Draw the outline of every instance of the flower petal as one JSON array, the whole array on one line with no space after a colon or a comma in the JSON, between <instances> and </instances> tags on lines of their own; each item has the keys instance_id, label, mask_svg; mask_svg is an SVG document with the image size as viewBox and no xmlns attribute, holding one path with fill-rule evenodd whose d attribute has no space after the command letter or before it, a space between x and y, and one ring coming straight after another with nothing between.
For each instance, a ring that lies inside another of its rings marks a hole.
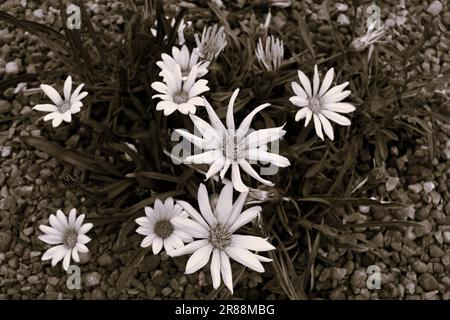
<instances>
[{"instance_id":1,"label":"flower petal","mask_svg":"<svg viewBox=\"0 0 450 320\"><path fill-rule=\"evenodd\" d=\"M75 262L79 263L80 262L79 253L78 255L78 250L75 248L73 248L72 251L72 258Z\"/></svg>"},{"instance_id":2,"label":"flower petal","mask_svg":"<svg viewBox=\"0 0 450 320\"><path fill-rule=\"evenodd\" d=\"M76 249L80 252L82 253L86 253L90 251L89 250L86 246L86 245L81 243L77 243L76 245Z\"/></svg>"},{"instance_id":3,"label":"flower petal","mask_svg":"<svg viewBox=\"0 0 450 320\"><path fill-rule=\"evenodd\" d=\"M290 165L290 161L285 157L277 154L268 152L261 148L256 148L258 149L253 149L247 150L246 154L248 160L253 161L269 162L274 165L280 167L286 167Z\"/></svg>"},{"instance_id":4,"label":"flower petal","mask_svg":"<svg viewBox=\"0 0 450 320\"><path fill-rule=\"evenodd\" d=\"M81 214L76 220L75 225L75 229L77 232L80 228L84 220L85 216L85 214Z\"/></svg>"},{"instance_id":5,"label":"flower petal","mask_svg":"<svg viewBox=\"0 0 450 320\"><path fill-rule=\"evenodd\" d=\"M229 217L230 216L233 202L233 187L232 183L229 182L225 184L225 185L220 192L217 204L215 210L217 217L217 221L221 224L225 224Z\"/></svg>"},{"instance_id":6,"label":"flower petal","mask_svg":"<svg viewBox=\"0 0 450 320\"><path fill-rule=\"evenodd\" d=\"M72 82L72 77L69 75L66 79L65 81L63 90L64 94L65 101L70 101L71 96Z\"/></svg>"},{"instance_id":7,"label":"flower petal","mask_svg":"<svg viewBox=\"0 0 450 320\"><path fill-rule=\"evenodd\" d=\"M168 253L170 257L177 257L183 255L192 253L196 251L200 248L205 246L208 245L208 240L203 239L201 240L197 240L190 243L180 248L175 249Z\"/></svg>"},{"instance_id":8,"label":"flower petal","mask_svg":"<svg viewBox=\"0 0 450 320\"><path fill-rule=\"evenodd\" d=\"M324 78L318 94L319 97L323 96L323 94L327 92L327 91L330 87L334 77L334 68L332 68L328 70Z\"/></svg>"},{"instance_id":9,"label":"flower petal","mask_svg":"<svg viewBox=\"0 0 450 320\"><path fill-rule=\"evenodd\" d=\"M57 246L60 248L53 254L52 259L51 263L54 267L58 262L62 260L66 254L67 250L64 245L60 246Z\"/></svg>"},{"instance_id":10,"label":"flower petal","mask_svg":"<svg viewBox=\"0 0 450 320\"><path fill-rule=\"evenodd\" d=\"M52 100L55 105L61 105L63 101L60 95L54 88L50 86L45 84L41 84L40 87L48 97Z\"/></svg>"},{"instance_id":11,"label":"flower petal","mask_svg":"<svg viewBox=\"0 0 450 320\"><path fill-rule=\"evenodd\" d=\"M87 224L83 224L80 228L78 232L81 234L85 234L86 233L92 229L93 225L92 223L85 223Z\"/></svg>"},{"instance_id":12,"label":"flower petal","mask_svg":"<svg viewBox=\"0 0 450 320\"><path fill-rule=\"evenodd\" d=\"M199 249L193 253L191 257L188 260L186 266L185 274L190 274L195 272L202 268L208 263L213 247L209 244L207 244Z\"/></svg>"},{"instance_id":13,"label":"flower petal","mask_svg":"<svg viewBox=\"0 0 450 320\"><path fill-rule=\"evenodd\" d=\"M64 270L66 270L67 271L69 267L70 263L71 255L71 251L73 250L68 250L65 254L63 260L63 266Z\"/></svg>"},{"instance_id":14,"label":"flower petal","mask_svg":"<svg viewBox=\"0 0 450 320\"><path fill-rule=\"evenodd\" d=\"M309 108L303 108L298 111L297 112L295 116L295 121L298 121L306 117L309 110L309 112L310 112Z\"/></svg>"},{"instance_id":15,"label":"flower petal","mask_svg":"<svg viewBox=\"0 0 450 320\"><path fill-rule=\"evenodd\" d=\"M218 150L211 150L202 153L186 157L184 160L185 163L202 164L210 164L214 162L218 159L223 158L222 152Z\"/></svg>"},{"instance_id":16,"label":"flower petal","mask_svg":"<svg viewBox=\"0 0 450 320\"><path fill-rule=\"evenodd\" d=\"M323 97L321 99L322 104L333 103L338 102L344 99L350 95L351 93L351 91L350 90L346 90L339 93L337 93L333 95L329 95L327 94Z\"/></svg>"},{"instance_id":17,"label":"flower petal","mask_svg":"<svg viewBox=\"0 0 450 320\"><path fill-rule=\"evenodd\" d=\"M226 124L228 129L234 129L235 127L233 110L235 101L239 92L239 88L237 88L233 93L230 99L228 106L226 118Z\"/></svg>"},{"instance_id":18,"label":"flower petal","mask_svg":"<svg viewBox=\"0 0 450 320\"><path fill-rule=\"evenodd\" d=\"M342 113L347 113L352 112L356 109L355 108L352 104L348 103L327 103L323 105L323 108L327 110Z\"/></svg>"},{"instance_id":19,"label":"flower petal","mask_svg":"<svg viewBox=\"0 0 450 320\"><path fill-rule=\"evenodd\" d=\"M163 246L163 239L159 237L155 237L152 243L152 250L154 255L158 254L161 250Z\"/></svg>"},{"instance_id":20,"label":"flower petal","mask_svg":"<svg viewBox=\"0 0 450 320\"><path fill-rule=\"evenodd\" d=\"M47 250L46 251L41 258L42 261L48 260L53 258L54 254L60 250L64 250L64 245L60 245L52 247Z\"/></svg>"},{"instance_id":21,"label":"flower petal","mask_svg":"<svg viewBox=\"0 0 450 320\"><path fill-rule=\"evenodd\" d=\"M314 114L313 117L315 128L316 134L318 135L320 139L324 140L324 138L322 130L322 126L319 118L317 114Z\"/></svg>"},{"instance_id":22,"label":"flower petal","mask_svg":"<svg viewBox=\"0 0 450 320\"><path fill-rule=\"evenodd\" d=\"M68 223L71 228L74 228L75 227L76 217L76 209L74 208L72 208L69 213Z\"/></svg>"},{"instance_id":23,"label":"flower petal","mask_svg":"<svg viewBox=\"0 0 450 320\"><path fill-rule=\"evenodd\" d=\"M264 272L264 268L261 263L256 257L253 253L246 249L235 247L226 247L225 251L231 258L245 266L255 271L260 272Z\"/></svg>"},{"instance_id":24,"label":"flower petal","mask_svg":"<svg viewBox=\"0 0 450 320\"><path fill-rule=\"evenodd\" d=\"M231 266L228 255L223 251L220 251L220 262L221 274L224 282L228 289L230 290L231 294L233 294L233 279Z\"/></svg>"},{"instance_id":25,"label":"flower petal","mask_svg":"<svg viewBox=\"0 0 450 320\"><path fill-rule=\"evenodd\" d=\"M254 206L246 210L239 215L230 227L229 230L230 233L233 233L241 227L248 223L257 217L260 213L262 209L262 208L258 206Z\"/></svg>"},{"instance_id":26,"label":"flower petal","mask_svg":"<svg viewBox=\"0 0 450 320\"><path fill-rule=\"evenodd\" d=\"M267 144L280 139L287 132L283 129L284 125L280 127L270 128L256 130L247 135L245 139L247 148L249 149L258 147L264 144Z\"/></svg>"},{"instance_id":27,"label":"flower petal","mask_svg":"<svg viewBox=\"0 0 450 320\"><path fill-rule=\"evenodd\" d=\"M153 242L156 237L156 234L153 233L149 235L145 236L140 245L140 246L144 248L149 247Z\"/></svg>"},{"instance_id":28,"label":"flower petal","mask_svg":"<svg viewBox=\"0 0 450 320\"><path fill-rule=\"evenodd\" d=\"M51 227L44 225L40 225L39 228L41 231L47 234L55 235L59 235L61 236L64 234L61 231L53 227Z\"/></svg>"},{"instance_id":29,"label":"flower petal","mask_svg":"<svg viewBox=\"0 0 450 320\"><path fill-rule=\"evenodd\" d=\"M248 188L242 181L240 174L239 166L237 163L233 163L232 166L232 182L235 189L240 192L248 192Z\"/></svg>"},{"instance_id":30,"label":"flower petal","mask_svg":"<svg viewBox=\"0 0 450 320\"><path fill-rule=\"evenodd\" d=\"M317 94L319 90L320 81L319 76L317 64L314 67L313 84L313 95L314 97L318 95Z\"/></svg>"},{"instance_id":31,"label":"flower petal","mask_svg":"<svg viewBox=\"0 0 450 320\"><path fill-rule=\"evenodd\" d=\"M48 244L52 244L51 245L63 243L63 239L62 235L49 234L45 234L43 235L39 235L38 238L42 241Z\"/></svg>"},{"instance_id":32,"label":"flower petal","mask_svg":"<svg viewBox=\"0 0 450 320\"><path fill-rule=\"evenodd\" d=\"M301 98L307 99L308 97L308 96L304 89L296 82L291 82L291 85L294 92L296 96L297 96Z\"/></svg>"},{"instance_id":33,"label":"flower petal","mask_svg":"<svg viewBox=\"0 0 450 320\"><path fill-rule=\"evenodd\" d=\"M84 234L78 234L78 235L77 239L78 243L85 244L91 241L91 238L87 236Z\"/></svg>"},{"instance_id":34,"label":"flower petal","mask_svg":"<svg viewBox=\"0 0 450 320\"><path fill-rule=\"evenodd\" d=\"M247 133L249 129L254 116L259 112L270 105L268 102L257 107L244 118L236 132L236 136L238 137L242 137L243 136Z\"/></svg>"},{"instance_id":35,"label":"flower petal","mask_svg":"<svg viewBox=\"0 0 450 320\"><path fill-rule=\"evenodd\" d=\"M229 217L226 223L226 224L229 228L235 221L238 216L242 213L242 209L248 194L248 192L242 192L244 193L240 193L239 197L233 205L230 216Z\"/></svg>"},{"instance_id":36,"label":"flower petal","mask_svg":"<svg viewBox=\"0 0 450 320\"><path fill-rule=\"evenodd\" d=\"M326 135L332 140L334 140L334 134L333 129L330 123L326 117L324 115L320 114L318 115L322 124L323 129Z\"/></svg>"},{"instance_id":37,"label":"flower petal","mask_svg":"<svg viewBox=\"0 0 450 320\"><path fill-rule=\"evenodd\" d=\"M304 124L305 128L309 123L312 117L313 113L308 107L305 121L305 126Z\"/></svg>"},{"instance_id":38,"label":"flower petal","mask_svg":"<svg viewBox=\"0 0 450 320\"><path fill-rule=\"evenodd\" d=\"M52 121L52 126L54 127L58 127L62 122L63 121L62 114L58 112L57 114L56 112Z\"/></svg>"},{"instance_id":39,"label":"flower petal","mask_svg":"<svg viewBox=\"0 0 450 320\"><path fill-rule=\"evenodd\" d=\"M213 128L217 131L222 132L222 133L226 131L226 129L222 122L220 120L216 113L212 107L206 99L204 98L205 105L212 128Z\"/></svg>"},{"instance_id":40,"label":"flower petal","mask_svg":"<svg viewBox=\"0 0 450 320\"><path fill-rule=\"evenodd\" d=\"M201 225L197 222L187 218L181 217L176 217L172 219L171 220L171 221L174 226L183 230L187 230L193 237L200 238L207 238L209 234L207 230Z\"/></svg>"},{"instance_id":41,"label":"flower petal","mask_svg":"<svg viewBox=\"0 0 450 320\"><path fill-rule=\"evenodd\" d=\"M310 80L308 78L302 71L298 70L298 76L301 83L308 97L312 97L312 93Z\"/></svg>"},{"instance_id":42,"label":"flower petal","mask_svg":"<svg viewBox=\"0 0 450 320\"><path fill-rule=\"evenodd\" d=\"M62 225L54 214L51 214L49 217L49 222L52 227L62 233L64 233L66 230L66 228Z\"/></svg>"},{"instance_id":43,"label":"flower petal","mask_svg":"<svg viewBox=\"0 0 450 320\"><path fill-rule=\"evenodd\" d=\"M204 218L209 225L209 226L213 226L216 225L217 221L211 209L208 193L206 188L204 184L200 184L197 195L199 207L201 213Z\"/></svg>"},{"instance_id":44,"label":"flower petal","mask_svg":"<svg viewBox=\"0 0 450 320\"><path fill-rule=\"evenodd\" d=\"M189 203L185 201L180 200L176 202L190 215L190 216L206 230L210 228L204 219Z\"/></svg>"},{"instance_id":45,"label":"flower petal","mask_svg":"<svg viewBox=\"0 0 450 320\"><path fill-rule=\"evenodd\" d=\"M45 112L57 112L59 110L58 107L52 104L39 104L35 106L34 105L33 110L35 110Z\"/></svg>"},{"instance_id":46,"label":"flower petal","mask_svg":"<svg viewBox=\"0 0 450 320\"><path fill-rule=\"evenodd\" d=\"M264 251L275 250L275 247L272 245L266 240L260 237L253 236L247 235L239 235L235 234L233 235L232 236L232 246L257 251Z\"/></svg>"},{"instance_id":47,"label":"flower petal","mask_svg":"<svg viewBox=\"0 0 450 320\"><path fill-rule=\"evenodd\" d=\"M57 218L60 223L60 225L67 229L69 228L67 217L65 215L61 210L57 210L56 215Z\"/></svg>"},{"instance_id":48,"label":"flower petal","mask_svg":"<svg viewBox=\"0 0 450 320\"><path fill-rule=\"evenodd\" d=\"M71 111L69 110L67 111L66 112L61 114L62 116L63 121L70 123L72 119L71 115Z\"/></svg>"},{"instance_id":49,"label":"flower petal","mask_svg":"<svg viewBox=\"0 0 450 320\"><path fill-rule=\"evenodd\" d=\"M324 116L333 121L341 125L346 126L350 125L351 123L351 121L347 118L339 114L332 111L326 110L321 110L321 112Z\"/></svg>"},{"instance_id":50,"label":"flower petal","mask_svg":"<svg viewBox=\"0 0 450 320\"><path fill-rule=\"evenodd\" d=\"M210 269L213 284L213 288L216 289L220 286L221 276L220 277L221 267L220 256L220 252L218 249L214 249L212 255Z\"/></svg>"},{"instance_id":51,"label":"flower petal","mask_svg":"<svg viewBox=\"0 0 450 320\"><path fill-rule=\"evenodd\" d=\"M166 84L162 82L156 81L151 84L151 87L155 90L161 93L165 94L169 92L168 88Z\"/></svg>"},{"instance_id":52,"label":"flower petal","mask_svg":"<svg viewBox=\"0 0 450 320\"><path fill-rule=\"evenodd\" d=\"M290 102L299 107L305 107L309 105L309 102L307 98L300 97L298 96L294 96L290 98L289 97Z\"/></svg>"},{"instance_id":53,"label":"flower petal","mask_svg":"<svg viewBox=\"0 0 450 320\"><path fill-rule=\"evenodd\" d=\"M238 162L241 167L245 172L258 181L266 185L271 186L275 186L273 185L275 184L270 181L262 178L252 167L247 160L243 159L239 159Z\"/></svg>"},{"instance_id":54,"label":"flower petal","mask_svg":"<svg viewBox=\"0 0 450 320\"><path fill-rule=\"evenodd\" d=\"M70 98L70 103L72 104L80 100L82 100L77 97L79 96L81 91L84 86L84 83L82 83L74 90Z\"/></svg>"},{"instance_id":55,"label":"flower petal","mask_svg":"<svg viewBox=\"0 0 450 320\"><path fill-rule=\"evenodd\" d=\"M223 169L225 165L226 159L226 158L221 155L221 156L216 159L211 165L207 173L206 174L205 180L206 180L213 176Z\"/></svg>"},{"instance_id":56,"label":"flower petal","mask_svg":"<svg viewBox=\"0 0 450 320\"><path fill-rule=\"evenodd\" d=\"M335 86L330 89L321 97L320 98L321 101L325 103L330 102L335 102L333 101L332 101L332 97L342 92L345 87L348 86L349 82L345 82L343 83ZM331 101L328 101L329 100Z\"/></svg>"}]
</instances>

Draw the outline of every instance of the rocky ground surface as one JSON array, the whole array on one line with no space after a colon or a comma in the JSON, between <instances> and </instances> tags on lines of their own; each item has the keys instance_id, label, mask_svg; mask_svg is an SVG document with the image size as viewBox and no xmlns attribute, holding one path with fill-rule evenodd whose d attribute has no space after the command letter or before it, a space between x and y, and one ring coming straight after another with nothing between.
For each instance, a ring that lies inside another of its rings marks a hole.
<instances>
[{"instance_id":1,"label":"rocky ground surface","mask_svg":"<svg viewBox=\"0 0 450 320\"><path fill-rule=\"evenodd\" d=\"M70 169L56 159L43 152L27 149L20 139L21 136L41 136L43 131L54 132L54 139L73 148L79 148L80 136L68 126L59 128L55 131L47 124L37 123L38 116L32 114L33 98L32 90L23 90L38 87L38 82L7 89L0 105L0 299L138 299L181 298L194 299L206 297L211 289L211 278L203 271L193 275L184 275L185 258L170 259L164 255L147 255L127 290L120 292L115 288L119 276L130 256L130 251L116 252L112 246L117 236L111 230L114 226L102 226L94 229L93 240L89 245L90 253L81 257L82 290L69 290L66 285L67 274L59 267L52 268L48 262L41 262L40 258L47 247L37 239L39 225L47 220L48 214L55 212L57 208L75 208L94 216L96 207L88 202L88 194L76 188L72 189L61 180L66 175L79 176L80 172ZM392 146L384 180L378 189L378 196L384 200L395 200L408 204L405 209L394 211L389 215L362 206L359 213L349 217L349 222L407 220L419 222L424 226L395 229L375 228L358 230L360 235L375 242L379 250L360 253L333 247L324 248L318 253L334 264L316 263L314 287L308 293L313 297L331 299L450 299L450 141L450 126L435 120L426 119L432 125L436 138L438 153L433 161L429 162L427 142L420 139L410 143L411 147ZM0 79L6 79L22 73L34 73L43 70L54 70L57 66L52 54L36 37L0 22ZM412 1L411 7L402 7L402 1L385 1L393 5L389 15L384 12L385 23L398 24L419 37L422 31L416 29L420 15L440 15L445 26L450 27L450 9L438 1ZM15 15L53 26L58 23L57 1L48 1L40 7L30 0L24 8L20 0L7 0L0 5L0 9ZM426 74L438 74L450 64L449 48L443 48L439 33L427 45L426 62L421 67ZM265 274L250 273L236 288L235 297L252 299L266 298L268 294L261 289L266 280L274 276L270 266ZM121 17L109 13L113 11L115 1L88 2L89 10L93 12L93 21L113 31L124 22ZM367 269L371 264L379 266L382 273L382 289L370 290L366 287ZM340 13L337 18L345 29L348 20L346 4L335 4ZM131 236L130 248L139 246L140 236ZM306 2L314 15L319 11L319 7Z\"/></svg>"}]
</instances>

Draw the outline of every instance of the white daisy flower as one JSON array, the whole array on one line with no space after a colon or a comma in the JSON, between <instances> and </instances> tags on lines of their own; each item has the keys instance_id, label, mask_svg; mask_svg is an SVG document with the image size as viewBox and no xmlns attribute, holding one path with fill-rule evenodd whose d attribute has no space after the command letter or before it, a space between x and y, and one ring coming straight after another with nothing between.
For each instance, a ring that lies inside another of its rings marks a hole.
<instances>
[{"instance_id":1,"label":"white daisy flower","mask_svg":"<svg viewBox=\"0 0 450 320\"><path fill-rule=\"evenodd\" d=\"M163 71L167 70L172 73L175 73L176 66L179 65L181 69L182 77L183 81L187 80L189 74L193 67L197 65L197 78L201 78L208 73L208 67L210 63L209 61L198 61L199 57L194 51L191 55L186 45L183 45L181 50L176 47L172 47L172 56L165 53L162 54L162 61L156 62L157 66L161 68L160 76L163 76Z\"/></svg>"},{"instance_id":2,"label":"white daisy flower","mask_svg":"<svg viewBox=\"0 0 450 320\"><path fill-rule=\"evenodd\" d=\"M213 26L207 27L205 26L203 30L201 40L197 34L194 35L197 46L194 50L201 58L211 61L217 58L220 53L225 47L227 43L223 25L218 30L218 24Z\"/></svg>"},{"instance_id":3,"label":"white daisy flower","mask_svg":"<svg viewBox=\"0 0 450 320\"><path fill-rule=\"evenodd\" d=\"M350 90L343 91L349 82L344 83L333 87L329 89L332 83L334 75L334 68L328 70L322 83L319 90L320 81L317 66L315 64L314 71L313 86L311 87L310 81L302 71L298 70L298 75L302 86L295 82L291 83L293 91L296 95L289 99L293 104L301 108L295 115L295 120L298 121L306 117L305 128L313 117L316 133L323 141L324 139L322 128L327 136L333 141L334 135L332 126L329 119L341 125L347 126L351 124L350 120L338 113L348 113L354 111L355 107L351 103L340 102L348 96L351 92Z\"/></svg>"},{"instance_id":4,"label":"white daisy flower","mask_svg":"<svg viewBox=\"0 0 450 320\"><path fill-rule=\"evenodd\" d=\"M183 45L185 42L184 31L186 27L190 27L193 23L190 21L185 22L183 17L181 20L177 29L178 43L179 45ZM151 28L151 32L154 38L157 36L157 29L155 28ZM176 19L173 17L170 24L172 28L175 25ZM157 27L157 21L155 21L155 27ZM164 39L167 39L167 36L165 36ZM168 19L168 17L165 18Z\"/></svg>"},{"instance_id":5,"label":"white daisy flower","mask_svg":"<svg viewBox=\"0 0 450 320\"><path fill-rule=\"evenodd\" d=\"M167 253L176 248L182 247L186 242L190 242L193 240L191 236L181 228L176 227L172 222L173 218L187 216L180 205L174 203L173 198L167 198L163 204L161 200L156 199L154 206L154 209L150 207L145 207L145 212L146 216L135 219L136 223L140 225L135 232L145 236L141 243L141 247L147 247L152 246L152 250L154 254L158 254L164 246Z\"/></svg>"},{"instance_id":6,"label":"white daisy flower","mask_svg":"<svg viewBox=\"0 0 450 320\"><path fill-rule=\"evenodd\" d=\"M258 205L241 212L248 193L241 193L233 205L233 186L228 182L221 191L216 206L211 207L206 187L201 183L198 192L198 201L200 213L193 208L189 203L182 201L177 201L191 217L177 217L172 220L175 226L183 229L192 234L194 238L200 239L172 251L170 255L174 257L186 254L192 254L187 263L185 273L192 274L205 266L211 258L210 270L214 288L217 289L220 285L222 279L229 290L233 293L233 279L230 258L257 272L264 272L264 268L261 262L269 262L273 260L253 253L249 250L260 251L267 251L276 249L267 240L256 236L234 234L238 229L251 221L259 215L262 209Z\"/></svg>"},{"instance_id":7,"label":"white daisy flower","mask_svg":"<svg viewBox=\"0 0 450 320\"><path fill-rule=\"evenodd\" d=\"M84 85L82 82L71 94L72 86L72 79L69 75L65 81L63 92L64 94L64 100L60 95L53 87L45 84L41 84L41 88L54 104L39 104L33 107L34 110L49 112L51 112L44 117L44 121L52 120L53 127L58 127L63 121L70 123L72 118L72 114L79 113L83 104L81 101L88 93L86 91L82 92L81 91Z\"/></svg>"},{"instance_id":8,"label":"white daisy flower","mask_svg":"<svg viewBox=\"0 0 450 320\"><path fill-rule=\"evenodd\" d=\"M235 100L240 90L236 88L229 102L226 120L227 127L224 126L210 104L205 100L205 105L211 124L209 124L195 115L190 115L191 119L202 137L191 134L184 130L176 129L175 131L192 143L203 150L203 153L186 157L184 160L186 163L205 164L210 164L210 168L206 174L206 179L208 179L216 174L220 171L220 176L222 180L231 165L231 169L232 183L235 189L241 192L248 192L247 186L242 182L240 174L240 167L253 178L262 183L271 186L275 185L272 182L264 179L252 168L249 161L256 161L269 162L274 165L280 167L285 167L290 165L289 160L282 156L267 151L267 144L280 139L286 132L282 127L263 129L249 132L250 125L253 118L257 113L271 104L267 103L259 106L252 111L241 123L239 127L235 129L233 110Z\"/></svg>"},{"instance_id":9,"label":"white daisy flower","mask_svg":"<svg viewBox=\"0 0 450 320\"><path fill-rule=\"evenodd\" d=\"M277 38L271 36L266 38L265 48L260 37L255 53L258 61L262 67L269 71L273 71L278 69L281 65L283 61L284 52L284 48L283 41Z\"/></svg>"},{"instance_id":10,"label":"white daisy flower","mask_svg":"<svg viewBox=\"0 0 450 320\"><path fill-rule=\"evenodd\" d=\"M42 257L43 261L51 259L52 266L55 266L59 261L63 260L63 268L67 271L70 264L71 258L76 262L80 261L79 256L79 252L86 253L90 250L85 245L92 240L85 234L93 227L93 223L83 223L85 217L84 213L77 217L76 210L72 208L67 219L66 215L61 210L57 210L56 216L52 214L50 215L49 220L50 226L44 225L40 225L39 228L44 234L37 237L42 241L51 245L56 245L46 251Z\"/></svg>"},{"instance_id":11,"label":"white daisy flower","mask_svg":"<svg viewBox=\"0 0 450 320\"><path fill-rule=\"evenodd\" d=\"M209 91L208 82L209 81L202 79L196 81L198 69L194 64L185 82L183 78L180 66L177 64L173 73L165 69L161 71L165 82L156 81L152 83L151 87L160 93L152 96L152 98L158 98L163 99L156 105L156 110L164 110L164 115L167 116L177 110L184 114L192 113L196 113L196 106L203 106L204 104L203 99L197 95Z\"/></svg>"}]
</instances>

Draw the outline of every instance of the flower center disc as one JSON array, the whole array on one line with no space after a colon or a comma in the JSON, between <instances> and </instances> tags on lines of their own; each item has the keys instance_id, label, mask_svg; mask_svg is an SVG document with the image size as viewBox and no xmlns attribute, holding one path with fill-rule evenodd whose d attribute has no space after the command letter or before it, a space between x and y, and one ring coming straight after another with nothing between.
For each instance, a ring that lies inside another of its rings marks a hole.
<instances>
[{"instance_id":1,"label":"flower center disc","mask_svg":"<svg viewBox=\"0 0 450 320\"><path fill-rule=\"evenodd\" d=\"M168 220L161 220L157 222L156 223L154 227L154 231L157 236L164 239L170 236L174 230L174 228L170 221Z\"/></svg>"},{"instance_id":2,"label":"flower center disc","mask_svg":"<svg viewBox=\"0 0 450 320\"><path fill-rule=\"evenodd\" d=\"M309 106L312 111L316 113L318 113L321 109L321 104L319 99L317 98L310 98L309 101Z\"/></svg>"},{"instance_id":3,"label":"flower center disc","mask_svg":"<svg viewBox=\"0 0 450 320\"><path fill-rule=\"evenodd\" d=\"M173 96L173 101L178 104L185 103L189 100L189 96L187 92L183 91L178 91L180 92L176 92Z\"/></svg>"},{"instance_id":4,"label":"flower center disc","mask_svg":"<svg viewBox=\"0 0 450 320\"><path fill-rule=\"evenodd\" d=\"M229 159L233 161L236 161L241 153L242 150L240 150L236 135L233 133L227 133L223 139L222 146L222 151L224 156Z\"/></svg>"},{"instance_id":5,"label":"flower center disc","mask_svg":"<svg viewBox=\"0 0 450 320\"><path fill-rule=\"evenodd\" d=\"M71 106L70 102L66 101L62 101L64 102L59 106L59 109L61 113L65 113L66 111L70 110Z\"/></svg>"},{"instance_id":6,"label":"flower center disc","mask_svg":"<svg viewBox=\"0 0 450 320\"><path fill-rule=\"evenodd\" d=\"M78 239L78 234L75 230L71 229L65 233L64 239L64 243L67 247L72 248L74 248L77 243Z\"/></svg>"},{"instance_id":7,"label":"flower center disc","mask_svg":"<svg viewBox=\"0 0 450 320\"><path fill-rule=\"evenodd\" d=\"M228 247L231 243L231 234L229 231L228 227L224 226L220 224L218 224L210 230L209 237L208 239L211 245L215 248L221 250L223 250Z\"/></svg>"}]
</instances>

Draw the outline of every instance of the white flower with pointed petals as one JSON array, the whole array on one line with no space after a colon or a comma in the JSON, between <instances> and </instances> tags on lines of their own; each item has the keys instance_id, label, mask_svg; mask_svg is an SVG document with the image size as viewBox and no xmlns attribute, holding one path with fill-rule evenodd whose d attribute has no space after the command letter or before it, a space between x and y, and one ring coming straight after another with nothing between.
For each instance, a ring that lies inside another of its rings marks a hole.
<instances>
[{"instance_id":1,"label":"white flower with pointed petals","mask_svg":"<svg viewBox=\"0 0 450 320\"><path fill-rule=\"evenodd\" d=\"M264 47L260 37L255 53L258 61L262 67L269 71L274 71L278 69L281 65L283 61L284 51L284 46L283 41L277 38L271 36L266 39L265 45Z\"/></svg>"},{"instance_id":2,"label":"white flower with pointed petals","mask_svg":"<svg viewBox=\"0 0 450 320\"><path fill-rule=\"evenodd\" d=\"M41 241L54 246L46 251L42 257L43 261L51 259L52 266L55 266L59 261L63 260L63 268L67 271L70 264L71 258L76 262L80 261L79 256L79 252L86 253L90 250L85 245L92 240L85 234L93 227L93 223L83 223L85 216L84 214L77 217L76 210L72 208L67 219L66 215L61 210L57 210L56 216L52 214L50 215L49 220L50 226L44 225L40 225L39 228L44 234L38 237Z\"/></svg>"},{"instance_id":3,"label":"white flower with pointed petals","mask_svg":"<svg viewBox=\"0 0 450 320\"><path fill-rule=\"evenodd\" d=\"M197 78L201 78L208 73L208 67L210 63L209 61L198 61L199 57L194 51L191 55L189 50L185 44L181 49L181 50L176 47L172 47L172 56L165 53L162 54L162 61L155 62L162 70L159 75L163 77L163 70L167 70L172 73L175 73L176 67L178 65L180 66L183 80L187 80L189 73L195 65L197 68Z\"/></svg>"},{"instance_id":4,"label":"white flower with pointed petals","mask_svg":"<svg viewBox=\"0 0 450 320\"><path fill-rule=\"evenodd\" d=\"M217 289L220 285L222 279L229 290L233 293L233 279L230 258L251 269L258 272L264 272L264 268L261 262L269 262L273 260L253 253L249 250L259 251L267 251L276 249L267 240L256 236L234 234L239 228L250 222L260 214L261 207L255 206L241 212L248 193L241 193L233 205L233 186L228 182L221 191L216 206L212 208L209 199L206 187L201 183L198 190L198 201L200 213L188 203L183 201L177 201L191 217L177 217L172 220L175 226L186 229L195 238L200 239L170 252L172 257L188 254L192 254L187 263L185 273L190 274L195 272L204 267L211 258L210 270L214 288Z\"/></svg>"},{"instance_id":5,"label":"white flower with pointed petals","mask_svg":"<svg viewBox=\"0 0 450 320\"><path fill-rule=\"evenodd\" d=\"M53 87L45 84L41 84L41 88L54 104L39 104L33 107L34 110L49 112L44 118L44 121L52 120L53 127L57 127L64 121L70 123L72 118L72 114L79 113L83 104L81 101L88 93L86 91L80 92L85 84L80 84L71 94L72 86L72 79L69 75L65 81L63 92L64 92L64 100L60 95Z\"/></svg>"},{"instance_id":6,"label":"white flower with pointed petals","mask_svg":"<svg viewBox=\"0 0 450 320\"><path fill-rule=\"evenodd\" d=\"M319 90L320 81L317 66L315 64L313 83L312 88L310 81L302 71L298 70L298 75L302 86L295 82L291 83L293 91L296 95L289 99L293 104L301 108L295 115L295 121L305 118L305 128L312 118L313 119L317 135L324 141L323 131L332 140L334 140L334 134L332 126L329 119L343 126L349 126L351 123L349 119L338 113L350 113L356 109L351 103L340 102L352 92L349 90L342 91L349 83L348 82L335 86L329 89L332 83L334 75L334 68L328 70L322 83Z\"/></svg>"},{"instance_id":7,"label":"white flower with pointed petals","mask_svg":"<svg viewBox=\"0 0 450 320\"><path fill-rule=\"evenodd\" d=\"M167 198L163 204L161 200L156 199L154 209L150 207L145 207L145 212L146 216L135 219L136 223L140 225L135 232L145 236L141 243L141 247L147 247L152 246L152 250L154 254L158 254L164 246L167 253L176 248L182 247L184 243L193 241L191 235L182 228L176 227L172 222L173 218L187 216L180 205L174 203L173 198Z\"/></svg>"},{"instance_id":8,"label":"white flower with pointed petals","mask_svg":"<svg viewBox=\"0 0 450 320\"><path fill-rule=\"evenodd\" d=\"M196 113L196 106L203 106L204 104L203 99L197 95L210 90L207 85L208 81L203 79L197 80L197 66L193 66L186 81L183 81L180 65L176 65L174 74L167 69L161 70L164 82L157 81L152 83L151 87L160 93L152 96L152 98L158 98L163 99L156 105L156 110L164 110L164 115L167 116L177 110L184 114L192 113Z\"/></svg>"},{"instance_id":9,"label":"white flower with pointed petals","mask_svg":"<svg viewBox=\"0 0 450 320\"><path fill-rule=\"evenodd\" d=\"M213 25L215 26L204 27L201 38L201 40L197 34L194 35L197 46L194 52L199 55L203 59L211 61L217 58L220 53L225 47L227 45L226 36L224 31L224 27L222 25L219 29L217 24Z\"/></svg>"},{"instance_id":10,"label":"white flower with pointed petals","mask_svg":"<svg viewBox=\"0 0 450 320\"><path fill-rule=\"evenodd\" d=\"M220 172L220 174L222 180L231 165L231 170L232 182L235 189L241 192L248 192L248 187L242 182L239 168L241 168L253 178L266 185L273 186L273 182L263 179L252 167L248 161L256 161L269 162L274 165L280 167L285 167L290 165L289 160L282 156L267 151L267 144L280 139L286 132L282 127L263 129L254 131L249 133L250 124L254 116L260 111L270 105L266 103L257 107L244 119L239 127L235 129L233 110L235 100L240 90L236 88L229 102L226 119L226 128L222 123L210 104L205 100L205 106L208 113L211 125L194 115L190 115L192 121L202 136L193 135L184 130L176 129L175 131L192 143L203 150L203 153L186 157L183 161L187 163L204 164L211 164L206 176L206 180Z\"/></svg>"}]
</instances>

